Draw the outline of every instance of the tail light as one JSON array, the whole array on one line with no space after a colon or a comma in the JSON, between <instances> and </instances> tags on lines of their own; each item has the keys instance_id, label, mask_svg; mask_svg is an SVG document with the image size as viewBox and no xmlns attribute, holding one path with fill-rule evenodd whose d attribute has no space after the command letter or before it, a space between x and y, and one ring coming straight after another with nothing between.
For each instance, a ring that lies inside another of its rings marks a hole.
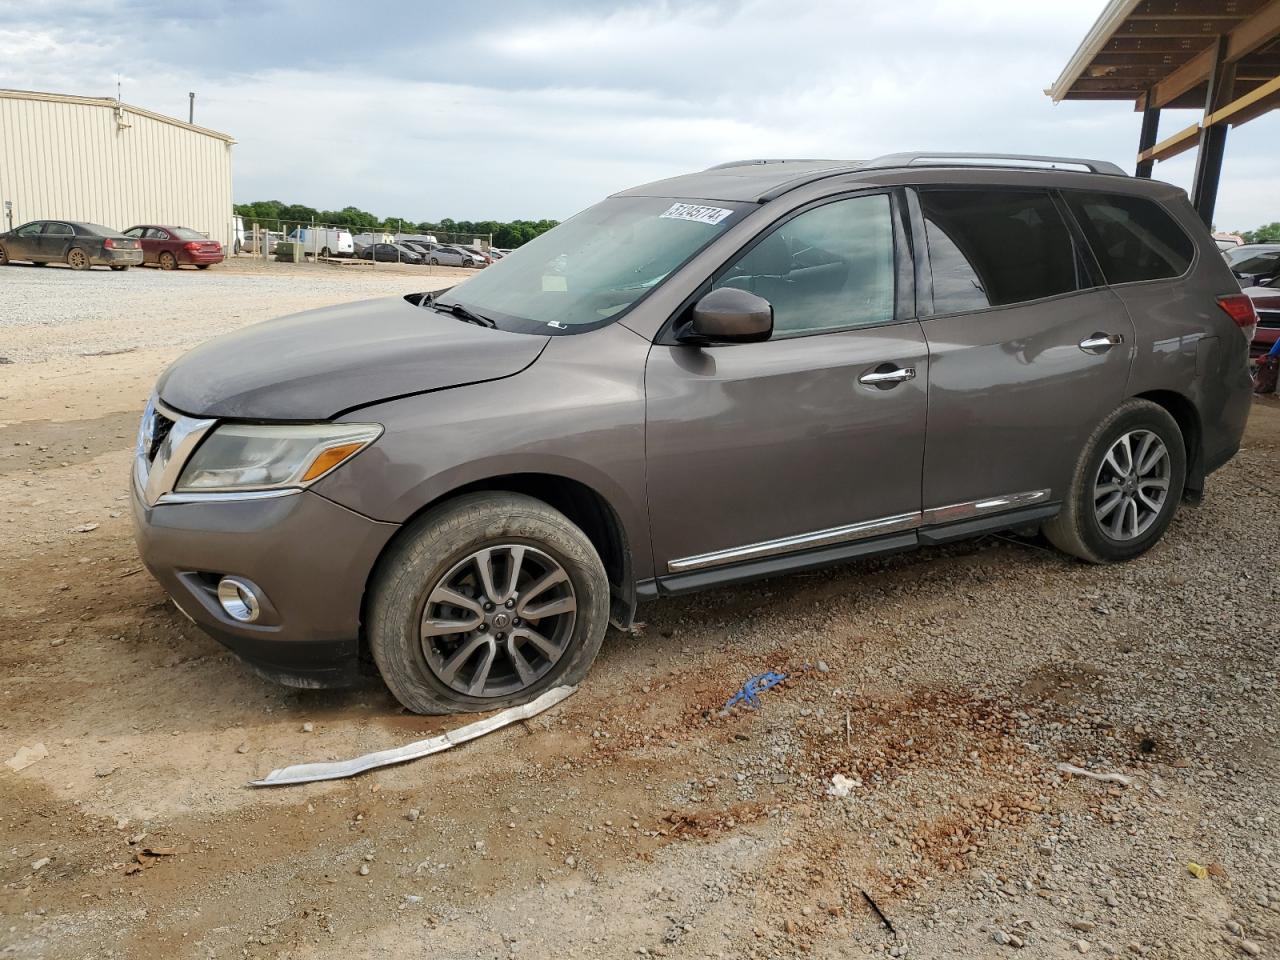
<instances>
[{"instance_id":1,"label":"tail light","mask_svg":"<svg viewBox=\"0 0 1280 960\"><path fill-rule=\"evenodd\" d=\"M103 247L106 249L115 249L115 244L112 238L105 238L103 242Z\"/></svg>"},{"instance_id":2,"label":"tail light","mask_svg":"<svg viewBox=\"0 0 1280 960\"><path fill-rule=\"evenodd\" d=\"M1259 320L1252 298L1242 293L1221 296L1217 298L1218 304L1231 318L1241 330L1246 339L1252 342Z\"/></svg>"},{"instance_id":3,"label":"tail light","mask_svg":"<svg viewBox=\"0 0 1280 960\"><path fill-rule=\"evenodd\" d=\"M194 252L199 251L202 247L202 243L197 241L186 242L184 247L187 251Z\"/></svg>"}]
</instances>

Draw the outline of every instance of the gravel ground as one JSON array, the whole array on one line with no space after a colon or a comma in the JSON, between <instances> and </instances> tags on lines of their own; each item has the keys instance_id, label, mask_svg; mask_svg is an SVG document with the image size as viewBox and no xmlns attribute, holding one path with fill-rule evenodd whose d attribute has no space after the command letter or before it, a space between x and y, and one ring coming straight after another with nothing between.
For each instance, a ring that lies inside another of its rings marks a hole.
<instances>
[{"instance_id":1,"label":"gravel ground","mask_svg":"<svg viewBox=\"0 0 1280 960\"><path fill-rule=\"evenodd\" d=\"M1280 955L1280 754L1277 665L1280 401L1256 399L1243 452L1211 480L1204 505L1181 510L1162 545L1128 565L1096 569L1070 561L1032 541L993 538L647 606L642 630L611 633L583 690L549 713L448 753L348 781L252 792L243 783L285 763L350 756L432 734L458 722L405 715L377 682L346 693L286 690L261 680L180 617L141 569L129 537L125 481L138 408L156 374L184 345L263 313L411 289L419 278L308 272L292 274L0 271L4 291L22 288L23 317L1 330L0 446L0 760L41 743L48 755L18 772L0 768L0 955L20 957L714 957L1239 957ZM754 710L720 711L744 678L770 668L789 674ZM86 301L63 323L34 326L69 290ZM1111 783L1059 771L1061 762L1126 779ZM176 282L186 315L197 301L200 322L169 317ZM131 353L97 357L114 327Z\"/></svg>"}]
</instances>

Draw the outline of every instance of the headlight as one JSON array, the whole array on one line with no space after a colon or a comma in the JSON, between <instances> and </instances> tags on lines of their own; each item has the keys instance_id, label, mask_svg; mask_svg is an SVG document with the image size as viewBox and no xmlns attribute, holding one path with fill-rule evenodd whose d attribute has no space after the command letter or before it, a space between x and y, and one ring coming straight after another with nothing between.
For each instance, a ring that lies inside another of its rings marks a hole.
<instances>
[{"instance_id":1,"label":"headlight","mask_svg":"<svg viewBox=\"0 0 1280 960\"><path fill-rule=\"evenodd\" d=\"M269 425L223 424L202 442L183 470L176 487L176 492L213 492L304 487L324 476L374 441L382 432L381 425L335 423L311 425Z\"/></svg>"}]
</instances>

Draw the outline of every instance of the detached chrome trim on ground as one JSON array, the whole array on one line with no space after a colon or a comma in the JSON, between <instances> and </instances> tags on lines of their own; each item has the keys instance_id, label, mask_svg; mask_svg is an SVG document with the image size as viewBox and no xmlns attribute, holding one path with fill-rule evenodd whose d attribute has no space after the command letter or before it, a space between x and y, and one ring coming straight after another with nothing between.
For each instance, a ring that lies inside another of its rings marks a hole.
<instances>
[{"instance_id":1,"label":"detached chrome trim on ground","mask_svg":"<svg viewBox=\"0 0 1280 960\"><path fill-rule=\"evenodd\" d=\"M682 573L744 561L753 560L884 535L931 525L947 523L994 514L1047 501L1051 490L1041 489L963 502L912 513L896 515L727 549L670 561L667 566L670 573Z\"/></svg>"},{"instance_id":2,"label":"detached chrome trim on ground","mask_svg":"<svg viewBox=\"0 0 1280 960\"><path fill-rule=\"evenodd\" d=\"M484 719L434 737L344 761L302 764L274 770L262 779L250 782L249 786L261 787L286 785L345 778L374 769L401 763L444 751L462 743L475 739L514 723L530 719L565 700L578 689L576 685L554 687L527 704L509 708Z\"/></svg>"}]
</instances>

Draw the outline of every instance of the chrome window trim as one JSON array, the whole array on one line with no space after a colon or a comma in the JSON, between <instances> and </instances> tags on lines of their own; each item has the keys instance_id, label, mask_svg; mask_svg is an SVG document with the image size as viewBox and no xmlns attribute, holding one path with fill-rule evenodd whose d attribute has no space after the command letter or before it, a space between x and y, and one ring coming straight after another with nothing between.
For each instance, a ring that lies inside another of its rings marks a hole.
<instances>
[{"instance_id":1,"label":"chrome window trim","mask_svg":"<svg viewBox=\"0 0 1280 960\"><path fill-rule=\"evenodd\" d=\"M701 554L669 561L667 567L669 573L681 573L845 543L877 536L990 515L1048 501L1051 491L1046 488L972 500L910 513L900 514Z\"/></svg>"}]
</instances>

